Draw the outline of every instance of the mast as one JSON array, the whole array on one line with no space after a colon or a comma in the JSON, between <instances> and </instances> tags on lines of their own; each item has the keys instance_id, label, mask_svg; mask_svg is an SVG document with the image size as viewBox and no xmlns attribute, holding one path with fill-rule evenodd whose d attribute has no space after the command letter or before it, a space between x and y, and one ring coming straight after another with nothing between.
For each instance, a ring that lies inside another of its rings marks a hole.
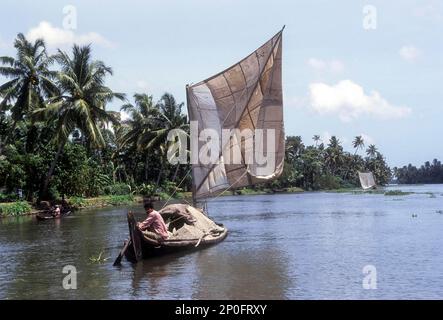
<instances>
[{"instance_id":1,"label":"mast","mask_svg":"<svg viewBox=\"0 0 443 320\"><path fill-rule=\"evenodd\" d=\"M192 185L192 197L193 205L195 208L196 204L196 196L194 180L194 172L195 171L191 170L191 177L193 182ZM186 99L187 107L188 117L189 123L191 120L190 113L190 109L189 90L189 84L187 84L186 87ZM192 164L191 165L192 167Z\"/></svg>"}]
</instances>

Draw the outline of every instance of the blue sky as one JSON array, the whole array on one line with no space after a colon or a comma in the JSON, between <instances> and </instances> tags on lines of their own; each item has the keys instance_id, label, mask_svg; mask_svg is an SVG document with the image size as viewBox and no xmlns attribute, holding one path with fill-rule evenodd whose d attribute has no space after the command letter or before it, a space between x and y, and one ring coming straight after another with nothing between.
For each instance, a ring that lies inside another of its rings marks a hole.
<instances>
[{"instance_id":1,"label":"blue sky","mask_svg":"<svg viewBox=\"0 0 443 320\"><path fill-rule=\"evenodd\" d=\"M12 41L19 31L30 37L44 36L51 52L58 47L68 50L73 42L92 43L95 58L102 60L113 68L114 76L107 81L113 90L127 93L130 98L134 92L148 92L159 98L164 91L172 92L180 102L185 100L185 84L197 82L233 64L254 50L285 25L283 49L284 104L286 135L302 135L304 142L310 144L315 133L326 139L336 134L349 150L353 137L363 134L367 144L375 143L393 167L411 163L417 165L434 158L443 159L443 149L439 140L443 135L443 89L443 43L440 38L443 31L443 2L438 0L366 1L324 1L318 0L296 1L191 0L141 1L18 1L2 0L2 11L9 13L0 20L0 55L13 55ZM68 5L74 5L77 15L77 27L73 30L63 28L67 15L62 9ZM363 20L369 16L362 9L371 4L376 10L376 28L368 30L363 27ZM110 109L118 110L119 104L111 104Z\"/></svg>"}]
</instances>

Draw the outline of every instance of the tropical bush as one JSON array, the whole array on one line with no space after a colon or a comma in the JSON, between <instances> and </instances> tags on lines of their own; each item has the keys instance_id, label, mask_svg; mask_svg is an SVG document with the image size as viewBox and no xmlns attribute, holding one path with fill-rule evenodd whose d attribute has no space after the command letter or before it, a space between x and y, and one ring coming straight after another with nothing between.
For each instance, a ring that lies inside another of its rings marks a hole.
<instances>
[{"instance_id":1,"label":"tropical bush","mask_svg":"<svg viewBox=\"0 0 443 320\"><path fill-rule=\"evenodd\" d=\"M155 194L156 193L156 189L155 185L151 184L147 184L143 183L136 188L136 193L142 195L147 196L151 196Z\"/></svg>"},{"instance_id":2,"label":"tropical bush","mask_svg":"<svg viewBox=\"0 0 443 320\"><path fill-rule=\"evenodd\" d=\"M105 195L127 195L131 193L131 188L128 184L122 183L117 183L107 186L105 186L103 190Z\"/></svg>"},{"instance_id":3,"label":"tropical bush","mask_svg":"<svg viewBox=\"0 0 443 320\"><path fill-rule=\"evenodd\" d=\"M110 205L128 205L134 202L134 197L131 195L115 195L113 196L109 196L105 198L105 201Z\"/></svg>"},{"instance_id":4,"label":"tropical bush","mask_svg":"<svg viewBox=\"0 0 443 320\"><path fill-rule=\"evenodd\" d=\"M13 216L27 214L31 213L32 208L31 207L26 201L19 201L21 202L1 203L0 204L0 216Z\"/></svg>"}]
</instances>

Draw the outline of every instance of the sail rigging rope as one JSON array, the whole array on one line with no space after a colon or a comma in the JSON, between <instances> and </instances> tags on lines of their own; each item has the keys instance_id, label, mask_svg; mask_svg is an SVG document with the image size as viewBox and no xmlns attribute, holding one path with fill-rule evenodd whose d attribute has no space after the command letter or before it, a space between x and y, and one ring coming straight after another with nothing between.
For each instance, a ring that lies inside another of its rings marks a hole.
<instances>
[{"instance_id":1,"label":"sail rigging rope","mask_svg":"<svg viewBox=\"0 0 443 320\"><path fill-rule=\"evenodd\" d=\"M215 197L207 201L208 202L214 201L215 200L228 190L239 181L248 173L248 170L245 170L245 171L234 183L230 185L224 190Z\"/></svg>"},{"instance_id":2,"label":"sail rigging rope","mask_svg":"<svg viewBox=\"0 0 443 320\"><path fill-rule=\"evenodd\" d=\"M245 176L248 172L248 170L245 170L245 171L234 183L230 185L225 189L221 192L215 197L211 199L206 201L207 202L211 202L216 200L217 199L228 190ZM192 170L192 167L191 167L186 174L182 179L180 183L176 186L175 190L170 196L167 201L166 201L162 207L162 209L165 207L176 193L179 188L184 181ZM192 206L185 198L181 199L183 200L188 204Z\"/></svg>"},{"instance_id":3,"label":"sail rigging rope","mask_svg":"<svg viewBox=\"0 0 443 320\"><path fill-rule=\"evenodd\" d=\"M188 176L192 169L192 167L191 167L186 174L182 179L180 183L176 186L175 190L170 196L167 201L166 201L162 207L162 210L165 207L176 193L178 189L179 189L181 185ZM181 199L183 200L189 204L190 206L190 203L185 199Z\"/></svg>"}]
</instances>

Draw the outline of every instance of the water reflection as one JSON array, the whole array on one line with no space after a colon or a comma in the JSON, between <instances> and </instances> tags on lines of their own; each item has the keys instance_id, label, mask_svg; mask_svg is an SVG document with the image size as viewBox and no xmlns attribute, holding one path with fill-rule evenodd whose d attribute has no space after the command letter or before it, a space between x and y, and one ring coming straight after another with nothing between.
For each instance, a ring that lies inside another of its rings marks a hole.
<instances>
[{"instance_id":1,"label":"water reflection","mask_svg":"<svg viewBox=\"0 0 443 320\"><path fill-rule=\"evenodd\" d=\"M243 249L238 251L230 252L225 251L221 249L208 252L202 252L197 255L197 264L195 268L197 273L192 299L286 299L286 290L293 279L288 279L287 262L283 257L282 252L275 248L256 248L255 250Z\"/></svg>"},{"instance_id":2,"label":"water reflection","mask_svg":"<svg viewBox=\"0 0 443 320\"><path fill-rule=\"evenodd\" d=\"M290 195L223 197L208 203L211 216L228 227L229 235L222 243L204 250L161 257L133 265L124 260L120 268L112 268L112 263L128 234L126 216L128 210L142 211L141 207L81 211L63 219L40 222L31 217L0 219L0 299L264 299L302 299L443 298L443 257L441 253L443 220L441 197L430 198L428 194L416 194L402 197L401 202L380 194L362 194L307 193ZM373 291L363 290L361 285L363 265L375 264L379 276L378 289ZM69 264L76 266L78 273L78 290L64 290L62 286L62 267ZM100 254L111 259L103 263L91 263L90 257ZM437 192L443 191L443 186L435 186ZM412 213L418 214L418 218L411 218Z\"/></svg>"}]
</instances>

